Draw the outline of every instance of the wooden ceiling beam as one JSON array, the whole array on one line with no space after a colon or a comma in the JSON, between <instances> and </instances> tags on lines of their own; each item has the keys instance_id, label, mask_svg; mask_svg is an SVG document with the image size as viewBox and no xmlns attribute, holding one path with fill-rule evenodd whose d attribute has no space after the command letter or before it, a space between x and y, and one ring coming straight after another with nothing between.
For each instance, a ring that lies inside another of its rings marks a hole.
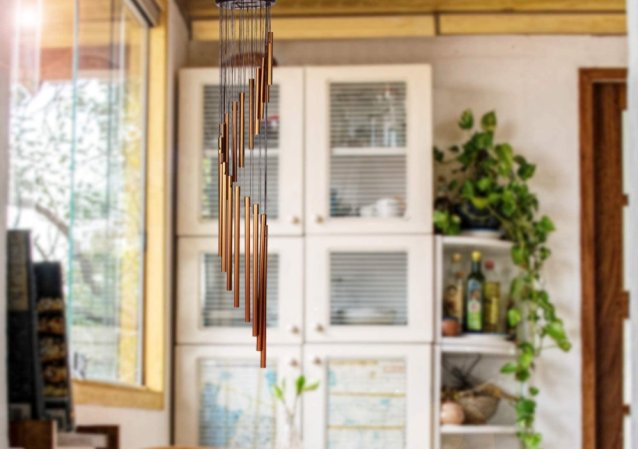
<instances>
[{"instance_id":1,"label":"wooden ceiling beam","mask_svg":"<svg viewBox=\"0 0 638 449\"><path fill-rule=\"evenodd\" d=\"M603 13L601 14L466 14L443 14L438 17L438 27L440 35L483 35L516 34L539 35L622 35L627 33L626 19L625 14Z\"/></svg>"},{"instance_id":2,"label":"wooden ceiling beam","mask_svg":"<svg viewBox=\"0 0 638 449\"><path fill-rule=\"evenodd\" d=\"M393 16L287 18L278 17L273 18L272 25L277 40L357 39L370 38L418 37L427 37L439 35L614 35L624 35L627 31L625 14L619 13L579 14L537 14L509 14L449 14ZM192 39L198 41L215 41L219 39L219 23L217 19L196 20L192 24Z\"/></svg>"},{"instance_id":3,"label":"wooden ceiling beam","mask_svg":"<svg viewBox=\"0 0 638 449\"><path fill-rule=\"evenodd\" d=\"M596 12L619 13L625 13L625 0L395 0L391 1L385 0L278 0L276 5L272 10L273 16L280 17L328 16L359 15L390 15L443 13L452 12L485 13L531 12L540 13L592 13ZM218 17L218 12L214 0L188 0L188 12L191 20L197 20Z\"/></svg>"},{"instance_id":4,"label":"wooden ceiling beam","mask_svg":"<svg viewBox=\"0 0 638 449\"><path fill-rule=\"evenodd\" d=\"M363 17L326 17L304 18L285 18L277 17L272 19L272 28L278 40L348 39L387 37L428 37L436 35L435 18L431 15L411 16L385 16ZM192 22L192 39L202 41L214 41L219 39L219 20L199 20Z\"/></svg>"}]
</instances>

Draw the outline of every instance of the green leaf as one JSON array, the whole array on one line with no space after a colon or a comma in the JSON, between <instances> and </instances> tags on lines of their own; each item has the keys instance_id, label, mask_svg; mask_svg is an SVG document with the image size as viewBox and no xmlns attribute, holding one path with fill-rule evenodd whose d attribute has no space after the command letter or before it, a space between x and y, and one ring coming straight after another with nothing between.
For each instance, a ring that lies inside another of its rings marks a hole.
<instances>
[{"instance_id":1,"label":"green leaf","mask_svg":"<svg viewBox=\"0 0 638 449\"><path fill-rule=\"evenodd\" d=\"M536 166L532 164L525 164L520 166L517 172L518 176L524 180L527 180L533 177L534 174L536 169Z\"/></svg>"},{"instance_id":2,"label":"green leaf","mask_svg":"<svg viewBox=\"0 0 638 449\"><path fill-rule=\"evenodd\" d=\"M529 394L534 397L538 395L539 393L539 389L536 387L531 386L530 388L529 386Z\"/></svg>"},{"instance_id":3,"label":"green leaf","mask_svg":"<svg viewBox=\"0 0 638 449\"><path fill-rule=\"evenodd\" d=\"M463 184L461 193L463 198L470 200L474 197L475 193L474 185L471 181L467 180L463 183Z\"/></svg>"},{"instance_id":4,"label":"green leaf","mask_svg":"<svg viewBox=\"0 0 638 449\"><path fill-rule=\"evenodd\" d=\"M488 198L486 197L476 197L476 196L471 198L472 205L477 209L481 210L485 209L488 205Z\"/></svg>"},{"instance_id":5,"label":"green leaf","mask_svg":"<svg viewBox=\"0 0 638 449\"><path fill-rule=\"evenodd\" d=\"M433 148L433 153L435 161L440 163L444 162L444 154L441 150L436 147Z\"/></svg>"},{"instance_id":6,"label":"green leaf","mask_svg":"<svg viewBox=\"0 0 638 449\"><path fill-rule=\"evenodd\" d=\"M512 146L506 143L504 144L500 144L495 147L495 151L499 162L499 166L501 174L505 175L512 171L513 157L513 151Z\"/></svg>"},{"instance_id":7,"label":"green leaf","mask_svg":"<svg viewBox=\"0 0 638 449\"><path fill-rule=\"evenodd\" d=\"M489 177L481 177L476 184L477 187L480 192L485 192L491 187L493 180Z\"/></svg>"},{"instance_id":8,"label":"green leaf","mask_svg":"<svg viewBox=\"0 0 638 449\"><path fill-rule=\"evenodd\" d=\"M301 395L304 389L306 383L306 379L304 375L300 375L296 380L296 394L297 396Z\"/></svg>"},{"instance_id":9,"label":"green leaf","mask_svg":"<svg viewBox=\"0 0 638 449\"><path fill-rule=\"evenodd\" d=\"M515 264L521 266L526 264L527 262L527 252L524 247L517 245L513 245L511 251L512 259Z\"/></svg>"},{"instance_id":10,"label":"green leaf","mask_svg":"<svg viewBox=\"0 0 638 449\"><path fill-rule=\"evenodd\" d=\"M507 316L508 322L511 327L515 327L520 323L521 319L521 315L520 311L516 308L510 308L507 313Z\"/></svg>"},{"instance_id":11,"label":"green leaf","mask_svg":"<svg viewBox=\"0 0 638 449\"><path fill-rule=\"evenodd\" d=\"M493 111L487 112L489 113L484 114L481 120L481 126L483 130L492 132L495 130L497 123L496 113Z\"/></svg>"},{"instance_id":12,"label":"green leaf","mask_svg":"<svg viewBox=\"0 0 638 449\"><path fill-rule=\"evenodd\" d=\"M538 223L538 225L539 229L540 229L546 233L549 233L555 230L555 226L553 222L549 217L545 216L544 215Z\"/></svg>"},{"instance_id":13,"label":"green leaf","mask_svg":"<svg viewBox=\"0 0 638 449\"><path fill-rule=\"evenodd\" d=\"M506 374L510 374L515 373L518 369L518 367L516 363L512 362L507 362L501 369L501 373Z\"/></svg>"},{"instance_id":14,"label":"green leaf","mask_svg":"<svg viewBox=\"0 0 638 449\"><path fill-rule=\"evenodd\" d=\"M283 401L284 397L284 395L283 391L281 387L277 385L273 385L272 388L273 395L274 395L277 400Z\"/></svg>"},{"instance_id":15,"label":"green leaf","mask_svg":"<svg viewBox=\"0 0 638 449\"><path fill-rule=\"evenodd\" d=\"M306 392L314 391L318 389L320 384L318 381L316 382L311 384L305 387L303 391Z\"/></svg>"},{"instance_id":16,"label":"green leaf","mask_svg":"<svg viewBox=\"0 0 638 449\"><path fill-rule=\"evenodd\" d=\"M464 111L463 112L458 122L458 125L461 129L468 130L472 128L474 124L474 120L473 115L471 110L468 109Z\"/></svg>"}]
</instances>

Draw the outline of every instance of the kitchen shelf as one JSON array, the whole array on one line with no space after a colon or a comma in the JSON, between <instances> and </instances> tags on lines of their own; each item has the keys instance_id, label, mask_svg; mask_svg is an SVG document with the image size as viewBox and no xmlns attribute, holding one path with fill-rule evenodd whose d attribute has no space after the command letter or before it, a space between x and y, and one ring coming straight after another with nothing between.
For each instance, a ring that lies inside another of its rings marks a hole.
<instances>
[{"instance_id":1,"label":"kitchen shelf","mask_svg":"<svg viewBox=\"0 0 638 449\"><path fill-rule=\"evenodd\" d=\"M441 425L441 435L515 435L516 431L516 426L498 425Z\"/></svg>"},{"instance_id":2,"label":"kitchen shelf","mask_svg":"<svg viewBox=\"0 0 638 449\"><path fill-rule=\"evenodd\" d=\"M443 353L470 354L484 354L493 355L512 356L516 354L516 347L513 343L504 339L499 339L492 336L472 335L465 335L457 337L441 337L439 344Z\"/></svg>"},{"instance_id":3,"label":"kitchen shelf","mask_svg":"<svg viewBox=\"0 0 638 449\"><path fill-rule=\"evenodd\" d=\"M461 236L445 236L441 237L442 241L444 247L470 247L474 249L490 249L495 250L510 251L512 246L512 242L504 240L491 238L459 235Z\"/></svg>"}]
</instances>

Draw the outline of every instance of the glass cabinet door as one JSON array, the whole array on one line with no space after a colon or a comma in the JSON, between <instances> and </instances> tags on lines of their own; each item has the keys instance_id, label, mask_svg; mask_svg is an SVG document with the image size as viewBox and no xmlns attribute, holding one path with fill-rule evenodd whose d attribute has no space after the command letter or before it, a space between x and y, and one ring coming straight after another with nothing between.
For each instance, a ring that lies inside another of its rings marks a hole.
<instances>
[{"instance_id":1,"label":"glass cabinet door","mask_svg":"<svg viewBox=\"0 0 638 449\"><path fill-rule=\"evenodd\" d=\"M431 362L431 348L427 345L306 345L303 371L310 382L320 381L319 391L304 396L304 448L311 449L425 449L430 447L431 388L430 384Z\"/></svg>"},{"instance_id":2,"label":"glass cabinet door","mask_svg":"<svg viewBox=\"0 0 638 449\"><path fill-rule=\"evenodd\" d=\"M278 438L285 428L285 418L281 408L274 400L271 390L273 385L285 378L288 385L294 385L294 380L300 373L300 352L297 346L270 346L268 352L267 369L259 368L258 354L252 346L178 346L176 356L175 437L178 445L231 449L278 448Z\"/></svg>"},{"instance_id":3,"label":"glass cabinet door","mask_svg":"<svg viewBox=\"0 0 638 449\"><path fill-rule=\"evenodd\" d=\"M180 109L178 163L178 216L177 231L179 236L211 236L217 234L218 205L217 200L217 142L219 119L219 69L185 69L180 72ZM275 68L273 73L274 79L268 110L268 154L246 150L246 170L250 170L251 159L255 169L265 161L268 165L268 211L271 235L298 235L302 233L302 186L303 134L302 106L303 96L303 68ZM242 196L251 189L251 185L242 183L240 178ZM258 197L258 186L252 185L253 197Z\"/></svg>"},{"instance_id":4,"label":"glass cabinet door","mask_svg":"<svg viewBox=\"0 0 638 449\"><path fill-rule=\"evenodd\" d=\"M196 343L203 344L226 343L238 343L253 344L254 339L248 329L251 324L244 321L244 257L240 254L240 308L233 308L233 296L231 292L226 291L226 275L220 271L220 260L217 254L217 238L183 238L179 240L178 251L177 343ZM268 309L267 324L269 329L268 343L301 343L303 281L303 271L301 262L303 258L303 246L301 238L287 237L274 237L269 239L268 290Z\"/></svg>"},{"instance_id":5,"label":"glass cabinet door","mask_svg":"<svg viewBox=\"0 0 638 449\"><path fill-rule=\"evenodd\" d=\"M404 341L425 342L432 341L432 238L428 236L385 236L381 237L359 236L324 236L306 238L306 340L316 342L339 341L349 342L390 341Z\"/></svg>"},{"instance_id":6,"label":"glass cabinet door","mask_svg":"<svg viewBox=\"0 0 638 449\"><path fill-rule=\"evenodd\" d=\"M376 232L431 232L431 84L430 67L423 65L406 66L372 66L307 68L306 75L306 219L308 233L338 232L343 233Z\"/></svg>"}]
</instances>

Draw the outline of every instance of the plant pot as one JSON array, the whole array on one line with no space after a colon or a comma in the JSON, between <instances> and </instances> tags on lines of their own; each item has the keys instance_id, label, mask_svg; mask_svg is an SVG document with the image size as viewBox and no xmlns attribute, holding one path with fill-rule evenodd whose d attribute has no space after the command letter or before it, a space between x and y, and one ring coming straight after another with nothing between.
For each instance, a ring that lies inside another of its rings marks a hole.
<instances>
[{"instance_id":1,"label":"plant pot","mask_svg":"<svg viewBox=\"0 0 638 449\"><path fill-rule=\"evenodd\" d=\"M465 230L480 231L489 231L498 232L500 229L500 224L498 220L491 216L491 215L487 210L474 207L472 203L467 201L456 206L456 212L459 216L461 220L461 228Z\"/></svg>"},{"instance_id":2,"label":"plant pot","mask_svg":"<svg viewBox=\"0 0 638 449\"><path fill-rule=\"evenodd\" d=\"M442 321L442 335L446 337L458 337L461 333L461 323L455 318L444 318Z\"/></svg>"}]
</instances>

